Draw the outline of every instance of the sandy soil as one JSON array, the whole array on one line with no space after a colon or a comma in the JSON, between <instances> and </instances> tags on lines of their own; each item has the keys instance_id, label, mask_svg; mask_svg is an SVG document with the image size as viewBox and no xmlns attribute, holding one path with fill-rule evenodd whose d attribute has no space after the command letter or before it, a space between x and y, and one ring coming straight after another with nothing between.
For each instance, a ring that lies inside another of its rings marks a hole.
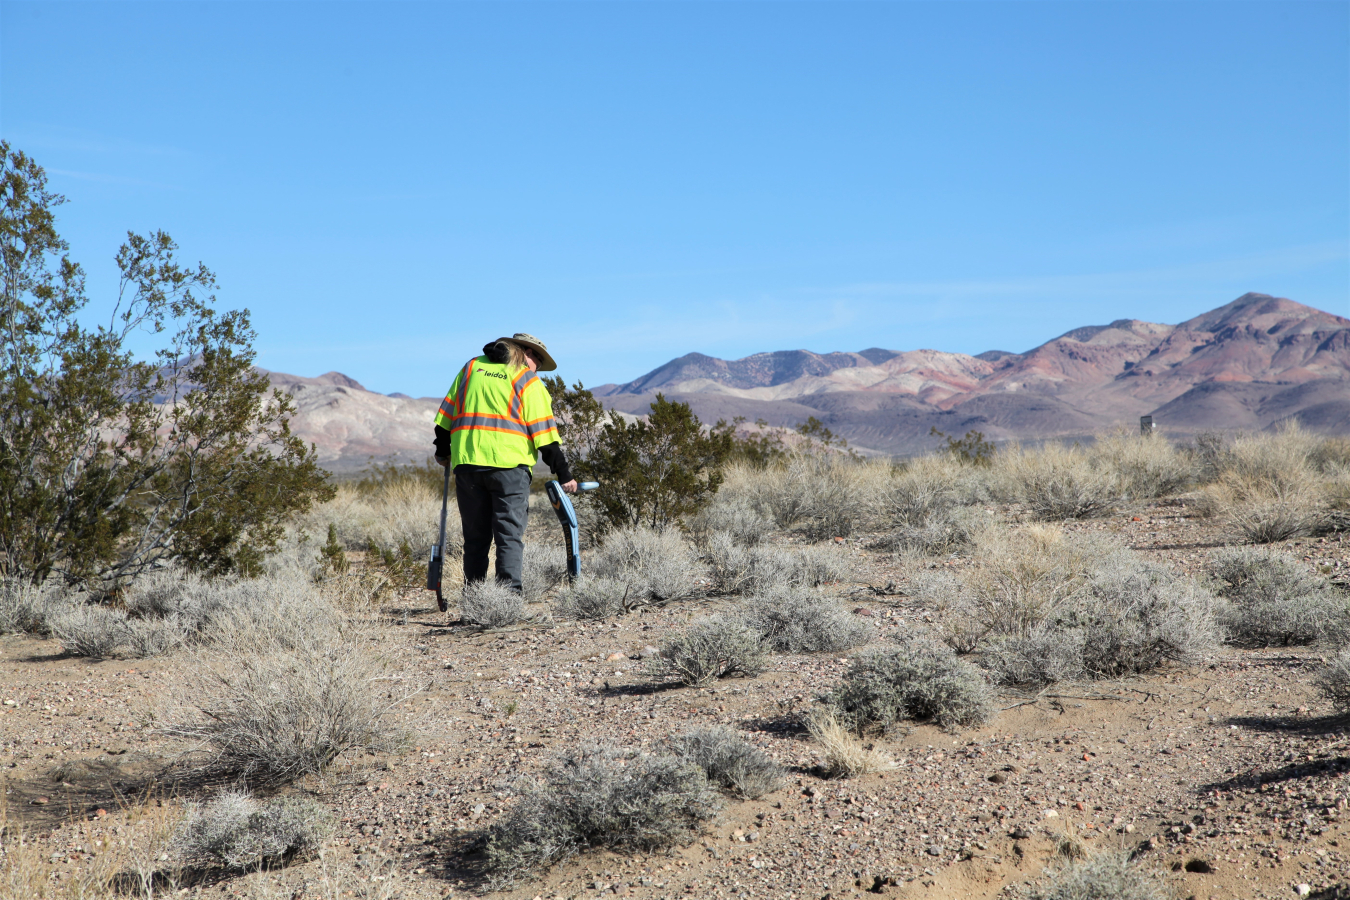
<instances>
[{"instance_id":1,"label":"sandy soil","mask_svg":"<svg viewBox=\"0 0 1350 900\"><path fill-rule=\"evenodd\" d=\"M730 724L789 768L785 787L757 802L730 802L706 836L666 856L585 856L499 897L680 897L835 898L857 896L980 898L1009 896L1042 873L1067 838L1087 846L1137 849L1143 862L1169 874L1180 898L1293 898L1302 884L1316 897L1350 896L1349 732L1310 686L1321 657L1316 649L1225 651L1208 666L1118 682L1063 685L1037 696L1002 695L999 715L989 726L950 733L921 723L880 743L900 764L894 771L854 780L825 780L815 773L819 755L800 725L800 715L848 666L843 658L777 656L766 674L704 689L657 686L641 674L642 658L662 635L725 601L713 599L646 610L597 625L563 622L492 633L452 624L421 591L390 612L383 643L415 695L398 713L419 738L407 755L344 760L330 779L299 786L325 799L341 822L325 858L242 878L207 877L180 889L181 895L337 896L331 872L355 895L439 898L475 894L473 835L507 809L513 780L542 767L555 752L587 740L649 747L692 724ZM176 803L171 786L146 782L173 750L153 736L151 717L180 674L182 660L96 661L64 656L56 642L13 636L0 639L0 765L9 820L37 837L59 870L87 865L99 846L142 801ZM1199 573L1219 539L1212 527L1175 500L1071 527L1117 531L1138 551L1188 574ZM859 581L836 590L882 634L910 627L921 614L902 593L915 567L962 563L907 563L867 550L864 537L846 543L859 562ZM1344 585L1350 575L1350 542L1341 536L1287 543L1284 548Z\"/></svg>"}]
</instances>

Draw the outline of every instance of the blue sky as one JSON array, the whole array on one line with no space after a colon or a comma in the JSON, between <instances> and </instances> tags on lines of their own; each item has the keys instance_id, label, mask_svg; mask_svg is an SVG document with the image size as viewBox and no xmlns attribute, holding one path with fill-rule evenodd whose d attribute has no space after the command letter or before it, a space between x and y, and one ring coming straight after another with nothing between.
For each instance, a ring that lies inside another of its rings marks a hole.
<instances>
[{"instance_id":1,"label":"blue sky","mask_svg":"<svg viewBox=\"0 0 1350 900\"><path fill-rule=\"evenodd\" d=\"M0 7L0 135L36 158L68 199L59 224L90 276L91 309L107 310L117 281L112 259L127 230L163 229L219 275L221 305L252 310L261 366L308 376L339 369L378 391L436 395L486 339L523 329L546 339L569 380L627 381L686 351L729 357L776 349L1024 350L1071 328L1125 317L1177 323L1253 289L1350 316L1350 3L1274 3L35 3L1 2Z\"/></svg>"}]
</instances>

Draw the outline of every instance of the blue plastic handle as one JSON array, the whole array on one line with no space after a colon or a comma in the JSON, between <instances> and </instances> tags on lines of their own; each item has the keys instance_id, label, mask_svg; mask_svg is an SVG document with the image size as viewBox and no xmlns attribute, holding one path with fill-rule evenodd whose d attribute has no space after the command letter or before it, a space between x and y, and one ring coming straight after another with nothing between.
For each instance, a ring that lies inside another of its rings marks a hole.
<instances>
[{"instance_id":1,"label":"blue plastic handle","mask_svg":"<svg viewBox=\"0 0 1350 900\"><path fill-rule=\"evenodd\" d=\"M580 482L578 485L578 491L589 491L597 489L600 486L598 482Z\"/></svg>"}]
</instances>

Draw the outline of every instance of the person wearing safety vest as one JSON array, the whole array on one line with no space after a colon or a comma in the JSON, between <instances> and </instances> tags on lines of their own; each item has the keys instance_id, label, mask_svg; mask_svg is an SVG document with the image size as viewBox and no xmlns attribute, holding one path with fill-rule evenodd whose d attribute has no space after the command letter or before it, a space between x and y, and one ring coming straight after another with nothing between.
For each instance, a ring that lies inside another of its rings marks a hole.
<instances>
[{"instance_id":1,"label":"person wearing safety vest","mask_svg":"<svg viewBox=\"0 0 1350 900\"><path fill-rule=\"evenodd\" d=\"M452 468L464 539L463 575L466 583L486 580L489 547L496 542L496 579L519 593L522 589L523 538L526 528L533 467L541 456L565 491L574 494L577 489L562 448L548 390L536 373L557 369L543 342L528 334L518 333L484 345L483 354L470 360L460 369L435 418L436 462Z\"/></svg>"}]
</instances>

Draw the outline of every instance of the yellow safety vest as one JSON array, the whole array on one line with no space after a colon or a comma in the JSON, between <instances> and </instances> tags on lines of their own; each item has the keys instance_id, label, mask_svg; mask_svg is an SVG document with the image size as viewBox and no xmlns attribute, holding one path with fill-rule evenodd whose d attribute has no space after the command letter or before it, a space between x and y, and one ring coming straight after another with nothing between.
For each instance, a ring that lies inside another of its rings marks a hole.
<instances>
[{"instance_id":1,"label":"yellow safety vest","mask_svg":"<svg viewBox=\"0 0 1350 900\"><path fill-rule=\"evenodd\" d=\"M490 362L485 355L469 361L457 375L435 418L435 423L451 432L451 468L463 464L508 468L537 463L537 449L560 440L548 390L538 376L528 368L522 368L513 374L508 365Z\"/></svg>"}]
</instances>

